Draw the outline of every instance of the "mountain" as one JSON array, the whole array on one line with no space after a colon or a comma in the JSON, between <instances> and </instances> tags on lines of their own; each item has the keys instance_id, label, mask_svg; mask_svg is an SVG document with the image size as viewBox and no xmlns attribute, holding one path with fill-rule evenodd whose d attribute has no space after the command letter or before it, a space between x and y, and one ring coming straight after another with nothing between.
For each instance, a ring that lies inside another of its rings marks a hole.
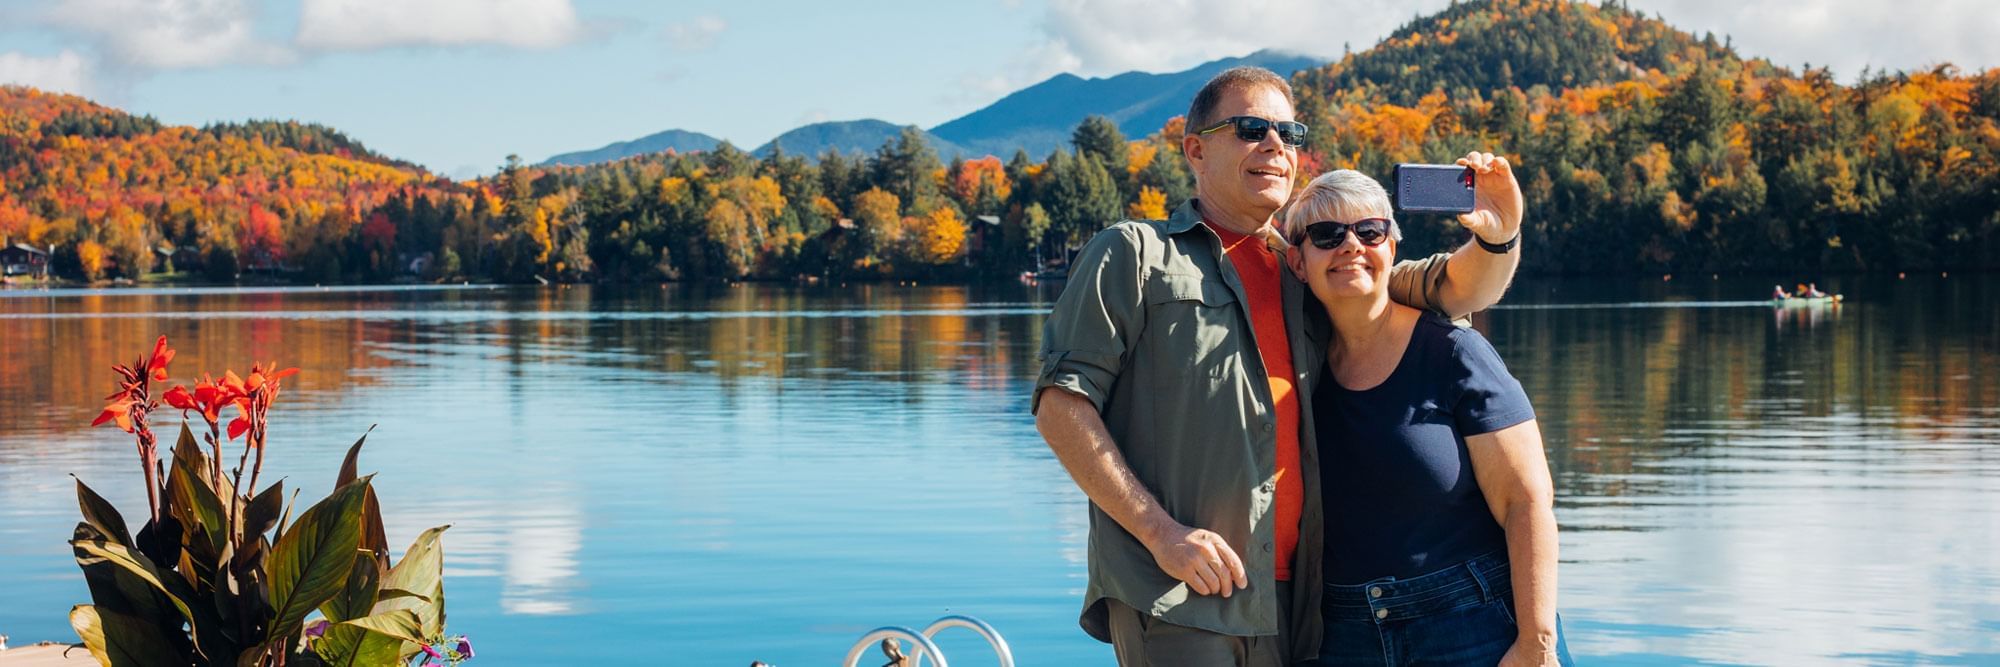
<instances>
[{"instance_id":1,"label":"mountain","mask_svg":"<svg viewBox=\"0 0 2000 667\"><path fill-rule=\"evenodd\" d=\"M1007 156L1020 147L1036 158L1068 145L1072 131L1088 115L1102 115L1113 119L1127 137L1142 137L1158 131L1170 117L1185 114L1190 101L1202 85L1219 72L1239 65L1261 66L1287 77L1298 71L1323 65L1323 59L1268 50L1246 56L1212 61L1184 71L1168 73L1129 72L1105 78L1087 79L1065 73L1011 94L986 107L933 128L931 132L944 140L963 146L973 154Z\"/></svg>"},{"instance_id":2,"label":"mountain","mask_svg":"<svg viewBox=\"0 0 2000 667\"><path fill-rule=\"evenodd\" d=\"M1065 73L1009 95L991 105L930 129L927 138L943 159L992 155L1008 157L1019 147L1038 157L1069 145L1071 131L1086 117L1097 114L1112 118L1128 137L1142 137L1157 131L1171 117L1184 114L1191 96L1215 73L1240 65L1263 66L1285 76L1324 64L1322 59L1268 50L1241 57L1217 60L1175 73L1130 72L1110 77L1088 79ZM775 146L794 155L816 156L831 148L849 154L869 154L900 133L901 126L877 119L815 123L788 131L752 152L765 157ZM711 149L720 141L708 135L674 130L590 151L567 153L550 158L542 164L584 165L673 148L682 152Z\"/></svg>"},{"instance_id":3,"label":"mountain","mask_svg":"<svg viewBox=\"0 0 2000 667\"><path fill-rule=\"evenodd\" d=\"M711 150L721 143L720 139L702 133L676 129L672 129L629 141L613 143L597 149L559 154L542 162L539 166L578 166L611 161L631 156L672 150L682 153Z\"/></svg>"},{"instance_id":4,"label":"mountain","mask_svg":"<svg viewBox=\"0 0 2000 667\"><path fill-rule=\"evenodd\" d=\"M786 132L754 150L753 155L766 158L775 149L781 149L786 153L810 157L817 156L830 149L851 155L866 155L874 152L884 144L898 137L904 127L876 119L814 123ZM949 160L955 156L977 157L960 146L926 133L927 141L942 159Z\"/></svg>"},{"instance_id":5,"label":"mountain","mask_svg":"<svg viewBox=\"0 0 2000 667\"><path fill-rule=\"evenodd\" d=\"M1611 2L1602 5L1522 0L1459 1L1443 11L1408 22L1371 49L1304 72L1293 81L1303 116L1327 96L1349 95L1410 107L1426 94L1439 90L1456 95L1517 87L1525 91L1543 85L1553 91L1608 84L1644 77L1651 71L1671 76L1702 62L1739 67L1744 60L1711 34L1700 37L1676 29L1664 21Z\"/></svg>"},{"instance_id":6,"label":"mountain","mask_svg":"<svg viewBox=\"0 0 2000 667\"><path fill-rule=\"evenodd\" d=\"M55 270L69 276L90 279L112 276L135 278L168 264L155 255L160 247L172 248L174 268L185 273L198 267L219 279L230 279L240 270L304 267L312 277L339 277L344 269L335 253L358 239L363 223L394 199L407 214L413 197L470 209L470 190L405 162L378 155L344 133L324 126L285 121L221 123L201 128L168 125L74 96L0 84L0 241L56 247ZM406 214L400 226L374 225L375 239L400 238L414 246L441 238L445 216L427 202L424 215ZM371 261L383 276L397 257L378 246L375 258L356 257L346 267L358 272Z\"/></svg>"}]
</instances>

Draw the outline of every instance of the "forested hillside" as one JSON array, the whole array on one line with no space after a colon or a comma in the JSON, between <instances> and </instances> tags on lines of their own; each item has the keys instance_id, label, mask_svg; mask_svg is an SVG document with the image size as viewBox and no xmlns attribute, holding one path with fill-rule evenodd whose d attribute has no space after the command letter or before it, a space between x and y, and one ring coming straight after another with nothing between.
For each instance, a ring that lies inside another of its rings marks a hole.
<instances>
[{"instance_id":1,"label":"forested hillside","mask_svg":"<svg viewBox=\"0 0 2000 667\"><path fill-rule=\"evenodd\" d=\"M1071 131L1068 148L944 162L921 131L906 127L870 154L747 154L725 143L707 151L655 153L586 167L528 166L512 159L496 177L457 183L385 157L328 128L273 121L194 128L169 126L70 96L0 86L0 241L54 249L56 272L67 278L138 277L168 269L226 279L248 272L302 282L469 279L638 282L739 278L1004 277L1035 266L1122 217L1161 217L1193 192L1180 150L1181 118L1140 137L1127 137L1112 118L1092 117ZM1625 7L1542 0L1466 1L1405 26L1379 45L1294 76L1301 118L1313 127L1299 176L1350 166L1385 179L1398 162L1442 162L1479 148L1515 158L1529 197L1526 268L1541 272L1909 270L1994 267L2000 260L2000 68L1973 73L1945 64L1914 72L1875 72L1845 86L1824 69L1790 68L1738 55L1723 38L1689 35ZM1448 247L1464 238L1449 219L1411 218L1406 255Z\"/></svg>"}]
</instances>

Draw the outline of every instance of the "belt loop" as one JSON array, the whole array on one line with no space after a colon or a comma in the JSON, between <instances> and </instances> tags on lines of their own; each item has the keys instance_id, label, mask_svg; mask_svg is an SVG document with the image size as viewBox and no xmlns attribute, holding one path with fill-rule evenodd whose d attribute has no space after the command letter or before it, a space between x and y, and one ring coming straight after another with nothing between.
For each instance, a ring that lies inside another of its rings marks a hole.
<instances>
[{"instance_id":1,"label":"belt loop","mask_svg":"<svg viewBox=\"0 0 2000 667\"><path fill-rule=\"evenodd\" d=\"M1478 558L1466 560L1463 564L1481 591L1482 603L1490 603L1495 599L1492 590L1480 568L1476 564Z\"/></svg>"}]
</instances>

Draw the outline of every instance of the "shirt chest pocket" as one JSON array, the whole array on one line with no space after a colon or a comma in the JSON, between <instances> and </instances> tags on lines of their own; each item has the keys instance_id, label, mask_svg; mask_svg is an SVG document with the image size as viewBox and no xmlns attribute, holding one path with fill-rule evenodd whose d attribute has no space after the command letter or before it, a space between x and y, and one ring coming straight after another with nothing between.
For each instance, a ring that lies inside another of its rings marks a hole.
<instances>
[{"instance_id":1,"label":"shirt chest pocket","mask_svg":"<svg viewBox=\"0 0 2000 667\"><path fill-rule=\"evenodd\" d=\"M1144 292L1148 318L1144 346L1155 369L1169 377L1207 376L1215 379L1227 372L1245 341L1237 332L1242 321L1236 296L1224 282L1193 274L1159 273L1146 282Z\"/></svg>"}]
</instances>

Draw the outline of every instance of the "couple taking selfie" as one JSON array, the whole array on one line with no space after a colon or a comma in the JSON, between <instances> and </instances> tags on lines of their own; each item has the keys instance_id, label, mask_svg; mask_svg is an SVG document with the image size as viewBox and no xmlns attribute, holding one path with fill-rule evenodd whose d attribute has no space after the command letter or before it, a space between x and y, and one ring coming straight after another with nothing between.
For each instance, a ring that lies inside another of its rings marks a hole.
<instances>
[{"instance_id":1,"label":"couple taking selfie","mask_svg":"<svg viewBox=\"0 0 2000 667\"><path fill-rule=\"evenodd\" d=\"M1558 545L1552 485L1535 416L1526 394L1483 335L1451 321L1495 304L1517 268L1524 199L1507 159L1478 151L1459 159L1447 183L1469 172L1472 184L1457 219L1474 237L1454 253L1397 262L1401 233L1388 192L1371 177L1347 169L1319 175L1295 194L1295 171L1308 127L1296 121L1289 83L1268 70L1238 67L1209 80L1191 102L1181 148L1196 178L1196 195L1163 220L1119 222L1096 235L1082 249L1044 330L1040 371L1031 403L1038 430L1091 503L1083 626L1090 635L1112 644L1120 665L1571 665L1556 611Z\"/></svg>"}]
</instances>

